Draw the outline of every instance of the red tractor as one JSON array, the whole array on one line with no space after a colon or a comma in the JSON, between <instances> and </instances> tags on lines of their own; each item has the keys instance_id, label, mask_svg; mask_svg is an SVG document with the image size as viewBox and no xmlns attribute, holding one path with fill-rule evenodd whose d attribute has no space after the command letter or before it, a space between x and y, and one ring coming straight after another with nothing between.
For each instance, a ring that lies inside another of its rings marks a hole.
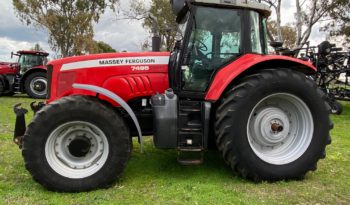
<instances>
[{"instance_id":1,"label":"red tractor","mask_svg":"<svg viewBox=\"0 0 350 205\"><path fill-rule=\"evenodd\" d=\"M11 52L11 59L13 55L18 56L18 63L0 63L0 95L13 95L16 93L27 93L30 97L34 98L45 99L47 94L47 70L46 66L48 53L44 52L32 51L19 51L15 54Z\"/></svg>"},{"instance_id":2,"label":"red tractor","mask_svg":"<svg viewBox=\"0 0 350 205\"><path fill-rule=\"evenodd\" d=\"M162 149L178 149L178 161L185 165L200 164L203 160L203 152L211 147L217 147L228 166L246 178L256 181L272 181L303 178L308 171L315 171L318 160L325 157L325 148L331 141L329 132L332 126L329 116L330 109L325 100L325 95L307 75L316 73L316 68L307 62L286 56L267 55L266 19L270 14L269 8L263 4L251 1L227 0L180 0L171 2L179 24L177 43L171 53L163 52L135 53L114 53L82 56L66 58L53 61L48 64L48 101L39 108L27 129L23 120L24 109L16 107L17 119L14 140L21 146L26 168L37 182L50 190L70 192L84 191L110 186L120 177L129 159L132 148L132 136L137 136L142 149L143 135L153 135L155 147Z\"/></svg>"}]
</instances>

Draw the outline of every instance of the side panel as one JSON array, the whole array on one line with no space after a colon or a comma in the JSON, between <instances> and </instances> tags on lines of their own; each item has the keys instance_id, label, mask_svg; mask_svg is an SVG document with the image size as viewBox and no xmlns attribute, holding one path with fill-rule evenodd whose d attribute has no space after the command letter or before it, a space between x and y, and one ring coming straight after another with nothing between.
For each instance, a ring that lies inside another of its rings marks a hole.
<instances>
[{"instance_id":1,"label":"side panel","mask_svg":"<svg viewBox=\"0 0 350 205\"><path fill-rule=\"evenodd\" d=\"M104 82L102 87L115 93L123 99L127 101L134 98L145 96L151 96L157 92L163 93L168 87L168 75L164 73L155 73L151 74L137 75L119 76L115 76L110 78Z\"/></svg>"},{"instance_id":2,"label":"side panel","mask_svg":"<svg viewBox=\"0 0 350 205\"><path fill-rule=\"evenodd\" d=\"M289 67L293 69L299 70L305 73L309 73L310 74L316 72L316 68L309 62L285 56L273 55L246 54L230 64L226 66L217 72L210 86L206 95L205 99L209 101L215 101L219 99L222 94L229 84L241 74L249 69L253 67L258 66L265 68Z\"/></svg>"}]
</instances>

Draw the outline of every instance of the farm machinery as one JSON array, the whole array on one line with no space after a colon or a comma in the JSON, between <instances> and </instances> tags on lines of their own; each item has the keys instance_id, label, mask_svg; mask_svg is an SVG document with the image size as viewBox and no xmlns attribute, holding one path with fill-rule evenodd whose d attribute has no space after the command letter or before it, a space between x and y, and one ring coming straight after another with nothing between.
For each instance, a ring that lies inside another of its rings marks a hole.
<instances>
[{"instance_id":1,"label":"farm machinery","mask_svg":"<svg viewBox=\"0 0 350 205\"><path fill-rule=\"evenodd\" d=\"M350 66L349 62L350 58L350 51L343 51L343 49L338 47L334 44L329 43L327 40L316 46L310 47L309 42L307 43L305 48L291 50L287 48L282 48L282 43L276 42L272 43L272 45L275 49L278 54L293 57L297 57L300 52L300 59L306 61L310 61L317 69L317 73L311 76L316 82L319 87L324 91L327 97L327 101L331 108L331 112L334 114L341 114L343 109L341 104L336 100L350 101Z\"/></svg>"},{"instance_id":2,"label":"farm machinery","mask_svg":"<svg viewBox=\"0 0 350 205\"><path fill-rule=\"evenodd\" d=\"M18 57L18 63L0 63L0 95L11 96L17 93L27 93L30 97L34 98L45 99L47 92L47 81L46 66L48 53L44 52L32 51L19 51L16 53L11 53L11 59L14 55Z\"/></svg>"},{"instance_id":3,"label":"farm machinery","mask_svg":"<svg viewBox=\"0 0 350 205\"><path fill-rule=\"evenodd\" d=\"M316 69L311 63L294 58L278 55L267 55L266 19L271 13L266 5L254 1L224 0L175 0L171 2L179 24L177 41L172 52L116 53L71 57L56 60L48 63L48 99L45 104L34 106L36 113L29 125L25 126L24 116L25 110L17 105L15 109L17 116L14 140L21 148L26 167L36 182L51 190L57 191L76 192L108 187L115 183L123 172L131 153L133 136L137 137L142 151L144 135L153 135L154 146L160 149L176 149L178 153L178 163L185 165L195 165L203 162L203 152L211 147L217 147L229 167L243 177L256 181L275 181L289 179L302 179L308 171L316 170L317 162L325 156L325 148L331 141L329 132L333 125L329 118L330 108L326 101L326 96L309 76L316 73Z\"/></svg>"}]
</instances>

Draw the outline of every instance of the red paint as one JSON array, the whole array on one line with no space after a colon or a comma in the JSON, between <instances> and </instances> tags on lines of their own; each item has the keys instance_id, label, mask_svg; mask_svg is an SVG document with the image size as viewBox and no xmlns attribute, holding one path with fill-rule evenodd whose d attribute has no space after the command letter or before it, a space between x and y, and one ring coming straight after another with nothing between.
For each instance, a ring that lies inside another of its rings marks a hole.
<instances>
[{"instance_id":1,"label":"red paint","mask_svg":"<svg viewBox=\"0 0 350 205\"><path fill-rule=\"evenodd\" d=\"M71 57L48 62L54 67L52 75L50 99L47 102L51 102L59 98L69 95L75 95L79 94L86 95L95 95L95 93L71 88L73 83L77 83L93 85L105 88L115 93L126 101L139 97L145 97L154 95L157 91L161 93L169 87L168 78L168 64L158 65L148 65L150 70L132 70L132 65L118 66L90 67L88 66L84 68L71 70L60 71L63 64L92 60L106 59L111 58L136 57L142 57L163 56L167 57L171 54L167 52L150 52L148 53L117 53L101 54L82 56ZM102 96L100 98L110 101L110 100Z\"/></svg>"},{"instance_id":2,"label":"red paint","mask_svg":"<svg viewBox=\"0 0 350 205\"><path fill-rule=\"evenodd\" d=\"M250 54L246 54L230 64L223 68L216 74L215 78L210 87L204 100L210 101L214 101L218 100L228 85L238 76L245 71L253 66L263 62L274 60L288 61L292 63L296 63L304 66L308 68L312 72L317 70L310 62L304 61L298 59L285 56L275 55L264 55Z\"/></svg>"},{"instance_id":3,"label":"red paint","mask_svg":"<svg viewBox=\"0 0 350 205\"><path fill-rule=\"evenodd\" d=\"M76 62L105 59L113 58L136 57L169 56L168 52L150 52L148 53L115 53L91 55L72 57L56 60L49 63L54 66L52 75L51 92L50 98L47 102L51 102L62 97L69 95L96 95L95 93L87 91L72 88L72 83L87 84L102 87L115 93L127 102L132 99L140 97L148 97L153 95L157 92L162 93L169 87L168 76L168 64L158 65L149 65L149 70L132 70L132 65L114 66L105 66L97 65L91 67L87 66L80 69L67 70L61 71L62 65ZM209 89L205 99L209 101L213 101L218 100L226 87L240 74L253 66L263 62L268 62L272 60L276 60L294 63L294 65L302 66L310 71L316 71L316 68L311 65L311 63L296 59L284 56L248 54L238 59L220 70L217 74ZM105 97L101 96L99 97L108 101L115 105L115 104Z\"/></svg>"},{"instance_id":4,"label":"red paint","mask_svg":"<svg viewBox=\"0 0 350 205\"><path fill-rule=\"evenodd\" d=\"M6 63L8 64L0 64L0 75L16 74L17 72L17 68L18 68L17 64L12 64L12 68L11 65L11 63Z\"/></svg>"}]
</instances>

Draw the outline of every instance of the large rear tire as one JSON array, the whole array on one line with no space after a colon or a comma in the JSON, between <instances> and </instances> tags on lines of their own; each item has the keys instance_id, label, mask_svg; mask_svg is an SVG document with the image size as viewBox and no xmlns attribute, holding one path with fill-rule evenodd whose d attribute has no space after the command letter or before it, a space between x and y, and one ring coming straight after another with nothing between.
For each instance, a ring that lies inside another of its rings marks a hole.
<instances>
[{"instance_id":1,"label":"large rear tire","mask_svg":"<svg viewBox=\"0 0 350 205\"><path fill-rule=\"evenodd\" d=\"M217 110L216 119L216 128L217 144L225 160L232 169L238 172L244 177L257 181L265 180L272 181L287 179L302 179L309 170L316 170L318 160L325 157L325 146L331 143L329 131L333 126L329 118L330 109L326 101L326 97L322 91L318 89L314 82L301 73L287 69L264 70L245 78L236 86L227 92Z\"/></svg>"},{"instance_id":2,"label":"large rear tire","mask_svg":"<svg viewBox=\"0 0 350 205\"><path fill-rule=\"evenodd\" d=\"M36 115L28 127L24 137L22 154L24 158L26 168L35 180L50 190L68 192L77 192L112 186L122 173L129 158L131 150L129 129L120 115L93 97L75 96L69 96L56 101L42 108Z\"/></svg>"},{"instance_id":3,"label":"large rear tire","mask_svg":"<svg viewBox=\"0 0 350 205\"><path fill-rule=\"evenodd\" d=\"M24 83L26 93L32 98L39 99L46 99L47 95L47 74L43 72L36 72L31 74L26 78L26 79Z\"/></svg>"}]
</instances>

